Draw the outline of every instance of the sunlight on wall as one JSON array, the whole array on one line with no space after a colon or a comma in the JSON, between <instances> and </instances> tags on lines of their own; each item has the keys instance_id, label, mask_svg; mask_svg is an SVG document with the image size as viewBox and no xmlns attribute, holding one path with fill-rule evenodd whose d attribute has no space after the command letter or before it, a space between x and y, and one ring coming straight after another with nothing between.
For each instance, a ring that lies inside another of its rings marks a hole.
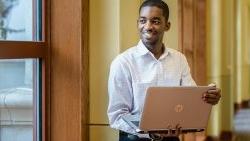
<instances>
[{"instance_id":1,"label":"sunlight on wall","mask_svg":"<svg viewBox=\"0 0 250 141\"><path fill-rule=\"evenodd\" d=\"M236 68L237 66L236 77L237 82L236 89L236 102L239 103L243 100L247 100L250 98L249 93L250 92L249 88L249 64L248 60L249 56L248 52L249 48L249 39L248 34L249 34L248 30L249 26L248 27L249 15L249 2L247 5L247 1L238 1L237 6L237 33L236 31L237 39L237 45L236 43L237 48L236 53L237 51L236 57L237 55L237 61Z\"/></svg>"},{"instance_id":2,"label":"sunlight on wall","mask_svg":"<svg viewBox=\"0 0 250 141\"><path fill-rule=\"evenodd\" d=\"M138 10L141 2L138 0L122 0L124 1L120 1L120 15L119 20L120 20L119 24L120 36L119 35L120 43L120 53L131 47L136 45L138 43L139 39L137 27L137 21L139 14Z\"/></svg>"},{"instance_id":3,"label":"sunlight on wall","mask_svg":"<svg viewBox=\"0 0 250 141\"><path fill-rule=\"evenodd\" d=\"M207 15L207 58L208 62L207 66L208 70L208 79L207 77L208 82L211 82L216 83L217 87L220 87L220 77L219 79L221 68L221 63L220 59L221 49L221 37L220 32L215 32L217 31L221 31L221 23L220 10L221 2L216 0L212 0L208 2L207 7L208 10ZM217 105L217 106L213 108L210 119L208 130L208 134L217 136L219 131L218 132L219 129L220 105Z\"/></svg>"},{"instance_id":4,"label":"sunlight on wall","mask_svg":"<svg viewBox=\"0 0 250 141\"><path fill-rule=\"evenodd\" d=\"M208 1L207 27L207 43L208 77L208 81L212 82L216 82L218 87L222 88L222 97L219 105L214 108L210 120L208 135L218 136L221 131L230 131L234 130L233 120L234 116L234 104L236 103L240 104L244 100L249 100L250 96L249 92L250 84L249 77L250 73L248 60L249 56L249 27L248 23L249 19L249 7L250 3L245 0L240 1L230 0L223 0L219 1L215 0Z\"/></svg>"},{"instance_id":5,"label":"sunlight on wall","mask_svg":"<svg viewBox=\"0 0 250 141\"><path fill-rule=\"evenodd\" d=\"M249 0L248 13L247 11L248 17L248 21L247 25L248 31L247 29L248 36L247 34L247 39L250 39L250 0ZM250 40L246 40L248 41L247 46L248 44L247 50L248 48L248 56L247 54L248 58L248 65L250 65Z\"/></svg>"},{"instance_id":6,"label":"sunlight on wall","mask_svg":"<svg viewBox=\"0 0 250 141\"><path fill-rule=\"evenodd\" d=\"M170 30L169 31L165 33L163 41L168 47L178 50L178 6L177 8L178 4L178 1L176 0L164 0L168 5L169 6L170 14L169 20L171 24Z\"/></svg>"},{"instance_id":7,"label":"sunlight on wall","mask_svg":"<svg viewBox=\"0 0 250 141\"><path fill-rule=\"evenodd\" d=\"M110 141L110 135L106 135L106 133L110 133L111 135L115 137L117 133L113 133L111 129L104 125L108 123L108 119L106 115L107 103L108 99L107 92L107 83L109 70L109 66L111 61L119 52L119 1L115 0L99 1L101 0L90 0L90 27L89 44L90 58L89 62L90 82L89 108L89 124L91 124L89 129L90 135L90 139L93 141L95 140L97 135L102 138L102 141Z\"/></svg>"}]
</instances>

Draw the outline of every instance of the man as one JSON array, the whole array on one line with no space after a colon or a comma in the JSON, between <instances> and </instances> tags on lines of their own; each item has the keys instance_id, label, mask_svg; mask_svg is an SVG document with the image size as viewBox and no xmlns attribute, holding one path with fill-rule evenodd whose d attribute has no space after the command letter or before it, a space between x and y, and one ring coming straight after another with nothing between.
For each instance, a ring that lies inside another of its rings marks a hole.
<instances>
[{"instance_id":1,"label":"man","mask_svg":"<svg viewBox=\"0 0 250 141\"><path fill-rule=\"evenodd\" d=\"M181 53L175 50L168 48L162 43L164 32L169 30L170 26L170 22L168 21L169 15L169 9L166 3L160 0L146 0L141 4L139 11L138 28L141 39L137 45L127 50L115 58L111 65L108 88L109 92L109 100L108 115L111 127L120 130L120 141L150 141L150 138L143 138L138 134L128 125L123 121L122 116L129 114L141 114L146 91L147 88L151 86L194 86L196 85L191 76L189 67L185 56ZM214 89L207 92L203 97L204 101L211 104L217 104L220 98L220 89L214 87ZM173 141L178 140L178 133L174 135L166 135L162 134L158 136L165 141ZM151 137L156 137L156 135L151 135Z\"/></svg>"}]
</instances>

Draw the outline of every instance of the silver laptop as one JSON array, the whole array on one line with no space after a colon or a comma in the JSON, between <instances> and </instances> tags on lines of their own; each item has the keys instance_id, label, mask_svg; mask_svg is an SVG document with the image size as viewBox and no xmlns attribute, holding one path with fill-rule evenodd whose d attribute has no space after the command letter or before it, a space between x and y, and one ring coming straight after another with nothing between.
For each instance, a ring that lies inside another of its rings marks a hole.
<instances>
[{"instance_id":1,"label":"silver laptop","mask_svg":"<svg viewBox=\"0 0 250 141\"><path fill-rule=\"evenodd\" d=\"M202 95L210 89L213 88L208 86L196 86L194 87L151 87L147 89L147 91L143 111L141 115L124 115L122 118L132 127L139 133L142 133L168 131L168 129L174 130L177 124L180 126L183 132L197 132L205 130L207 126L208 121L212 106L212 105L207 103L202 100Z\"/></svg>"}]
</instances>

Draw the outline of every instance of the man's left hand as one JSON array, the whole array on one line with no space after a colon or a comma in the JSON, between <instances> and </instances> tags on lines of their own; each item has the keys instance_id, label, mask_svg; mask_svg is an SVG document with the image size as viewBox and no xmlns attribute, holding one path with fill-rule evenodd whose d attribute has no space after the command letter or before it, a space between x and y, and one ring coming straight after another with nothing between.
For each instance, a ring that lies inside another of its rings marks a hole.
<instances>
[{"instance_id":1,"label":"man's left hand","mask_svg":"<svg viewBox=\"0 0 250 141\"><path fill-rule=\"evenodd\" d=\"M213 87L207 91L207 92L203 94L202 99L206 102L210 104L214 105L218 103L221 97L221 89L217 88L215 86Z\"/></svg>"}]
</instances>

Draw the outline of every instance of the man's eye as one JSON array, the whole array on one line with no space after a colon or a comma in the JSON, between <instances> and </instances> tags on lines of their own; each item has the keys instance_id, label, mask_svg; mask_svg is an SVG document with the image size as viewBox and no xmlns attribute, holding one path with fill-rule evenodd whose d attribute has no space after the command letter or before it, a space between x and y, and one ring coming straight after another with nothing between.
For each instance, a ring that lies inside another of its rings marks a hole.
<instances>
[{"instance_id":1,"label":"man's eye","mask_svg":"<svg viewBox=\"0 0 250 141\"><path fill-rule=\"evenodd\" d=\"M141 19L138 21L142 24L146 23L146 20L145 19Z\"/></svg>"},{"instance_id":2,"label":"man's eye","mask_svg":"<svg viewBox=\"0 0 250 141\"><path fill-rule=\"evenodd\" d=\"M161 23L159 20L153 20L152 23L157 25Z\"/></svg>"}]
</instances>

